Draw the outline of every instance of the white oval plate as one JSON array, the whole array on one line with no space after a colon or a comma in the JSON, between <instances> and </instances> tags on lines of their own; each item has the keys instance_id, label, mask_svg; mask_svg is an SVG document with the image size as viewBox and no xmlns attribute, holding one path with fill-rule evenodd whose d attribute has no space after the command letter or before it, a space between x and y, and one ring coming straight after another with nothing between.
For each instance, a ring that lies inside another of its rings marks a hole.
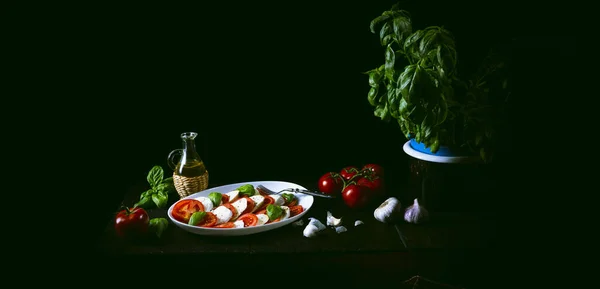
<instances>
[{"instance_id":1,"label":"white oval plate","mask_svg":"<svg viewBox=\"0 0 600 289\"><path fill-rule=\"evenodd\" d=\"M235 236L248 235L267 231L281 227L297 221L305 215L308 210L312 207L314 200L313 196L300 193L294 193L298 199L298 204L304 208L303 212L295 216L282 221L252 227L238 228L207 228L189 225L174 219L171 213L174 206L177 202L169 207L167 214L171 221L177 226L189 232L200 235ZM267 188L276 192L283 189L292 188L307 189L299 185L290 182L276 181L254 181L252 182L247 182L231 184L213 188L198 192L181 199L193 199L202 196L207 196L213 192L219 192L224 194L234 190L244 184L250 184L255 187L261 184Z\"/></svg>"}]
</instances>

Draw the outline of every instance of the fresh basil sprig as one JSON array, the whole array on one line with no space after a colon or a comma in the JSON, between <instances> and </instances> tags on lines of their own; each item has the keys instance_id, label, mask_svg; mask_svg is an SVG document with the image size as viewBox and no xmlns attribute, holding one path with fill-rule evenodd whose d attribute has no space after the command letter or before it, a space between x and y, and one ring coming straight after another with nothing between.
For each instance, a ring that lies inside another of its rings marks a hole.
<instances>
[{"instance_id":1,"label":"fresh basil sprig","mask_svg":"<svg viewBox=\"0 0 600 289\"><path fill-rule=\"evenodd\" d=\"M146 209L150 209L155 207L160 208L165 208L168 202L168 197L169 193L175 192L175 189L172 177L164 179L164 172L161 166L156 165L152 168L148 174L147 180L151 188L147 190L141 194L140 199L133 207L140 207Z\"/></svg>"},{"instance_id":2,"label":"fresh basil sprig","mask_svg":"<svg viewBox=\"0 0 600 289\"><path fill-rule=\"evenodd\" d=\"M271 221L276 219L280 217L282 215L283 211L280 206L269 204L266 209L267 215Z\"/></svg>"},{"instance_id":3,"label":"fresh basil sprig","mask_svg":"<svg viewBox=\"0 0 600 289\"><path fill-rule=\"evenodd\" d=\"M149 231L153 232L159 239L168 226L168 222L166 218L154 218L149 220Z\"/></svg>"}]
</instances>

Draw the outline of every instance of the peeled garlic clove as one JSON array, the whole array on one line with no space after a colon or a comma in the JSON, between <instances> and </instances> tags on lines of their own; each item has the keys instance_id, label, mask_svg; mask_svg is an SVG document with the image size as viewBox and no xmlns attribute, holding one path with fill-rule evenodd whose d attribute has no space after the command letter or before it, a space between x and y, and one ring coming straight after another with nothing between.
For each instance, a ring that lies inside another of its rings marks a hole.
<instances>
[{"instance_id":1,"label":"peeled garlic clove","mask_svg":"<svg viewBox=\"0 0 600 289\"><path fill-rule=\"evenodd\" d=\"M402 214L401 205L398 199L394 197L390 197L379 206L374 212L374 216L378 221L386 223L389 222L394 221L398 216Z\"/></svg>"},{"instance_id":2,"label":"peeled garlic clove","mask_svg":"<svg viewBox=\"0 0 600 289\"><path fill-rule=\"evenodd\" d=\"M361 220L356 220L354 225L356 226L364 224Z\"/></svg>"},{"instance_id":3,"label":"peeled garlic clove","mask_svg":"<svg viewBox=\"0 0 600 289\"><path fill-rule=\"evenodd\" d=\"M333 217L331 212L329 211L327 211L327 220L326 222L328 226L340 226L342 221L340 217L339 219L334 217Z\"/></svg>"},{"instance_id":4,"label":"peeled garlic clove","mask_svg":"<svg viewBox=\"0 0 600 289\"><path fill-rule=\"evenodd\" d=\"M344 232L348 231L346 230L348 229L343 226L338 226L336 227L335 228L335 229L338 234Z\"/></svg>"},{"instance_id":5,"label":"peeled garlic clove","mask_svg":"<svg viewBox=\"0 0 600 289\"><path fill-rule=\"evenodd\" d=\"M304 236L309 238L317 236L320 229L316 228L318 227L311 223L309 223L305 228L303 231L303 234Z\"/></svg>"},{"instance_id":6,"label":"peeled garlic clove","mask_svg":"<svg viewBox=\"0 0 600 289\"><path fill-rule=\"evenodd\" d=\"M423 206L419 205L418 200L419 199L414 199L414 203L406 209L404 216L404 220L410 223L412 223L416 224L421 223L427 220L429 216L429 214L427 210Z\"/></svg>"},{"instance_id":7,"label":"peeled garlic clove","mask_svg":"<svg viewBox=\"0 0 600 289\"><path fill-rule=\"evenodd\" d=\"M309 220L309 225L311 224L315 226L318 230L322 230L326 229L326 226L319 221L318 219L310 217Z\"/></svg>"}]
</instances>

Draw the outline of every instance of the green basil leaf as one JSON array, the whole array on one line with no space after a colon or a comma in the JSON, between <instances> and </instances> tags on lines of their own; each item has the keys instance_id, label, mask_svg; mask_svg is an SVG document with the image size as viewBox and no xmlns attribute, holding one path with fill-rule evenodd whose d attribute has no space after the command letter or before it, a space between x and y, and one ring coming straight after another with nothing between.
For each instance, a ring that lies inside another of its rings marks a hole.
<instances>
[{"instance_id":1,"label":"green basil leaf","mask_svg":"<svg viewBox=\"0 0 600 289\"><path fill-rule=\"evenodd\" d=\"M145 209L150 209L155 207L155 204L152 199L152 196L148 195L150 196L146 196L140 199L140 201L134 204L134 207L139 207Z\"/></svg>"},{"instance_id":2,"label":"green basil leaf","mask_svg":"<svg viewBox=\"0 0 600 289\"><path fill-rule=\"evenodd\" d=\"M387 46L390 38L386 38L385 36L386 36L391 33L392 33L392 28L389 23L390 22L385 22L387 23L384 23L380 31L380 42L382 46Z\"/></svg>"},{"instance_id":3,"label":"green basil leaf","mask_svg":"<svg viewBox=\"0 0 600 289\"><path fill-rule=\"evenodd\" d=\"M377 105L375 100L378 93L378 87L371 87L368 94L368 100L370 104L370 105L375 106Z\"/></svg>"},{"instance_id":4,"label":"green basil leaf","mask_svg":"<svg viewBox=\"0 0 600 289\"><path fill-rule=\"evenodd\" d=\"M241 195L250 196L252 196L256 194L255 188L250 184L246 184L237 188Z\"/></svg>"},{"instance_id":5,"label":"green basil leaf","mask_svg":"<svg viewBox=\"0 0 600 289\"><path fill-rule=\"evenodd\" d=\"M152 195L152 200L158 208L163 208L167 205L168 199L167 195L161 191L157 193Z\"/></svg>"},{"instance_id":6,"label":"green basil leaf","mask_svg":"<svg viewBox=\"0 0 600 289\"><path fill-rule=\"evenodd\" d=\"M163 232L168 228L169 221L165 218L152 218L154 219L150 219L149 224L149 228L148 226L149 231L155 233L158 238L162 237Z\"/></svg>"},{"instance_id":7,"label":"green basil leaf","mask_svg":"<svg viewBox=\"0 0 600 289\"><path fill-rule=\"evenodd\" d=\"M390 18L390 15L382 15L377 17L370 22L370 30L374 35L376 32L375 27L379 24L386 21Z\"/></svg>"},{"instance_id":8,"label":"green basil leaf","mask_svg":"<svg viewBox=\"0 0 600 289\"><path fill-rule=\"evenodd\" d=\"M296 196L294 194L288 193L283 193L282 196L284 199L285 200L285 204L287 204L291 202L296 199Z\"/></svg>"},{"instance_id":9,"label":"green basil leaf","mask_svg":"<svg viewBox=\"0 0 600 289\"><path fill-rule=\"evenodd\" d=\"M162 167L157 165L152 168L147 176L147 180L151 187L155 187L159 185L163 180L164 174Z\"/></svg>"},{"instance_id":10,"label":"green basil leaf","mask_svg":"<svg viewBox=\"0 0 600 289\"><path fill-rule=\"evenodd\" d=\"M369 85L372 87L378 87L382 77L382 75L379 69L374 69L372 70L367 72L369 76Z\"/></svg>"},{"instance_id":11,"label":"green basil leaf","mask_svg":"<svg viewBox=\"0 0 600 289\"><path fill-rule=\"evenodd\" d=\"M393 30L396 35L397 39L395 39L399 42L403 42L406 37L412 33L412 25L410 17L399 16L393 19Z\"/></svg>"},{"instance_id":12,"label":"green basil leaf","mask_svg":"<svg viewBox=\"0 0 600 289\"><path fill-rule=\"evenodd\" d=\"M266 209L267 215L271 221L276 219L280 217L283 212L283 208L282 210L281 207L273 204L269 204Z\"/></svg>"},{"instance_id":13,"label":"green basil leaf","mask_svg":"<svg viewBox=\"0 0 600 289\"><path fill-rule=\"evenodd\" d=\"M387 78L392 81L394 80L394 75L395 71L394 67L395 63L395 51L392 49L391 44L388 44L386 49L385 56L385 72L386 78Z\"/></svg>"},{"instance_id":14,"label":"green basil leaf","mask_svg":"<svg viewBox=\"0 0 600 289\"><path fill-rule=\"evenodd\" d=\"M202 221L206 215L206 212L202 211L198 211L198 212L193 213L188 222L189 225L196 225Z\"/></svg>"},{"instance_id":15,"label":"green basil leaf","mask_svg":"<svg viewBox=\"0 0 600 289\"><path fill-rule=\"evenodd\" d=\"M378 104L375 109L374 111L374 115L378 117L383 121L387 122L391 119L391 115L388 109L387 104L388 103L384 103L382 104Z\"/></svg>"},{"instance_id":16,"label":"green basil leaf","mask_svg":"<svg viewBox=\"0 0 600 289\"><path fill-rule=\"evenodd\" d=\"M140 195L140 200L147 197L151 197L151 195L155 193L155 191L152 187L151 189L149 189L144 192Z\"/></svg>"},{"instance_id":17,"label":"green basil leaf","mask_svg":"<svg viewBox=\"0 0 600 289\"><path fill-rule=\"evenodd\" d=\"M213 192L209 194L208 197L212 202L215 207L220 205L222 200L222 194L219 192Z\"/></svg>"}]
</instances>

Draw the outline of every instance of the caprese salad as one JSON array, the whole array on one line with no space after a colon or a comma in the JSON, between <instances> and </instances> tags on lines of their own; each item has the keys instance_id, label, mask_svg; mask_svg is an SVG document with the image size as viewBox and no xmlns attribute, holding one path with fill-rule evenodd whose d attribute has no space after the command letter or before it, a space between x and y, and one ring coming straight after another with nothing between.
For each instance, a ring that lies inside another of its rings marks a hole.
<instances>
[{"instance_id":1,"label":"caprese salad","mask_svg":"<svg viewBox=\"0 0 600 289\"><path fill-rule=\"evenodd\" d=\"M268 195L255 189L253 185L248 184L238 187L237 189L227 193L213 192L207 196L203 196L192 199L184 199L180 200L174 205L171 213L172 217L176 220L190 225L209 228L242 228L263 225L281 221L299 214L303 212L304 208L298 204L298 199L295 194L290 193L286 193L275 195Z\"/></svg>"}]
</instances>

